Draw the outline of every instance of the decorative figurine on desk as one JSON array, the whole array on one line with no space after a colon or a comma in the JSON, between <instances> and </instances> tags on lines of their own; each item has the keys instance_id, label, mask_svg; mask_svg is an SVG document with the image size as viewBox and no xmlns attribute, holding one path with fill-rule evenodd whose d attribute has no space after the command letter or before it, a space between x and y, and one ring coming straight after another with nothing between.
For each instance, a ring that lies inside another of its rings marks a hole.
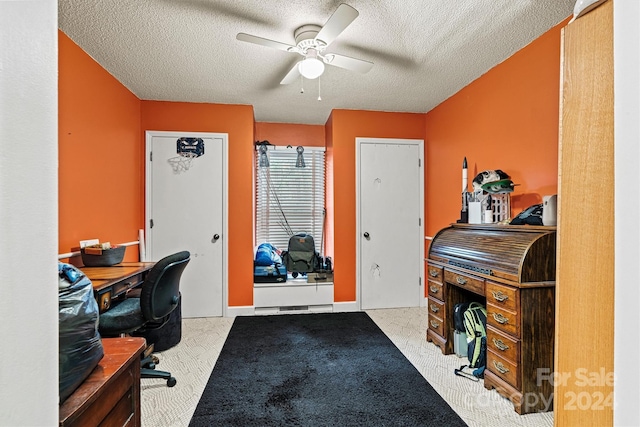
<instances>
[{"instance_id":1,"label":"decorative figurine on desk","mask_svg":"<svg viewBox=\"0 0 640 427\"><path fill-rule=\"evenodd\" d=\"M462 202L460 219L456 222L461 223L468 223L468 194L467 190L468 186L468 177L467 160L465 155L462 166Z\"/></svg>"}]
</instances>

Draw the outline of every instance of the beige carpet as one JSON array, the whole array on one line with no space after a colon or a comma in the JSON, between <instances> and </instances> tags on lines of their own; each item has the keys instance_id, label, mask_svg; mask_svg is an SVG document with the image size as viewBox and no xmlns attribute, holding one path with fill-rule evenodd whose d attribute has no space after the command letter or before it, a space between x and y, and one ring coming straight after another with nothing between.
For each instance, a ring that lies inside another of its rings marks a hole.
<instances>
[{"instance_id":1,"label":"beige carpet","mask_svg":"<svg viewBox=\"0 0 640 427\"><path fill-rule=\"evenodd\" d=\"M553 426L553 412L520 416L514 411L511 403L494 392L486 390L481 382L477 383L454 375L453 370L463 364L465 360L453 355L444 356L436 346L426 341L425 336L428 312L426 308L368 310L369 315L429 382L464 420L472 427L507 426L538 427ZM198 319L183 319L182 341L175 347L159 354L160 363L157 369L169 370L177 379L177 385L169 389L163 380L142 379L142 427L187 427L189 422L233 322L233 318L203 318Z\"/></svg>"}]
</instances>

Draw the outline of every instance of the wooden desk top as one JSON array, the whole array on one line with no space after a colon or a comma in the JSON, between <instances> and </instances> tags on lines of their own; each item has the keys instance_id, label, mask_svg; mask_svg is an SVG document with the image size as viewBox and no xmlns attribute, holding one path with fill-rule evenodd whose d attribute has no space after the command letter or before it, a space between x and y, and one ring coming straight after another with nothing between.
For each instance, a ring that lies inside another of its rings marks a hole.
<instances>
[{"instance_id":1,"label":"wooden desk top","mask_svg":"<svg viewBox=\"0 0 640 427\"><path fill-rule=\"evenodd\" d=\"M124 262L113 266L93 267L81 267L80 270L91 280L95 291L99 291L105 288L113 285L119 282L124 281L136 275L151 269L155 263L153 262Z\"/></svg>"},{"instance_id":2,"label":"wooden desk top","mask_svg":"<svg viewBox=\"0 0 640 427\"><path fill-rule=\"evenodd\" d=\"M60 425L73 424L75 419L91 408L101 400L106 398L102 393L116 383L121 375L134 360L139 358L146 345L145 339L138 337L127 337L123 338L102 338L104 356L97 366L85 380L63 403L59 409Z\"/></svg>"}]
</instances>

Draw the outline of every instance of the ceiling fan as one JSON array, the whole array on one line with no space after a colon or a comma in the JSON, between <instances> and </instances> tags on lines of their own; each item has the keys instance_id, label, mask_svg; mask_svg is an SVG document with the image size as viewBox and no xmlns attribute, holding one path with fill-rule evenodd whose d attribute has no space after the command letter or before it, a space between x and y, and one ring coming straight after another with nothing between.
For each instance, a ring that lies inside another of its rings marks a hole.
<instances>
[{"instance_id":1,"label":"ceiling fan","mask_svg":"<svg viewBox=\"0 0 640 427\"><path fill-rule=\"evenodd\" d=\"M364 73L368 72L373 66L372 62L332 53L324 53L326 48L351 24L359 14L357 10L347 4L341 4L322 27L311 24L300 26L294 33L295 45L288 44L244 33L238 33L236 37L238 40L265 46L289 52L301 54L304 58L295 64L280 83L289 84L296 80L300 75L309 79L314 79L320 76L324 71L324 64L330 65L353 71Z\"/></svg>"}]
</instances>

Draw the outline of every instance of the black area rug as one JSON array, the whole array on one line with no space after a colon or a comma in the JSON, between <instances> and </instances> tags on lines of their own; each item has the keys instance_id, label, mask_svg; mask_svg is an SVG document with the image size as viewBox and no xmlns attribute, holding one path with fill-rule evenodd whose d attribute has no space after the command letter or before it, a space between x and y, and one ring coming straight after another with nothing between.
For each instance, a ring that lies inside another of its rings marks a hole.
<instances>
[{"instance_id":1,"label":"black area rug","mask_svg":"<svg viewBox=\"0 0 640 427\"><path fill-rule=\"evenodd\" d=\"M462 426L466 425L379 328L364 312L242 317L236 318L189 426Z\"/></svg>"}]
</instances>

